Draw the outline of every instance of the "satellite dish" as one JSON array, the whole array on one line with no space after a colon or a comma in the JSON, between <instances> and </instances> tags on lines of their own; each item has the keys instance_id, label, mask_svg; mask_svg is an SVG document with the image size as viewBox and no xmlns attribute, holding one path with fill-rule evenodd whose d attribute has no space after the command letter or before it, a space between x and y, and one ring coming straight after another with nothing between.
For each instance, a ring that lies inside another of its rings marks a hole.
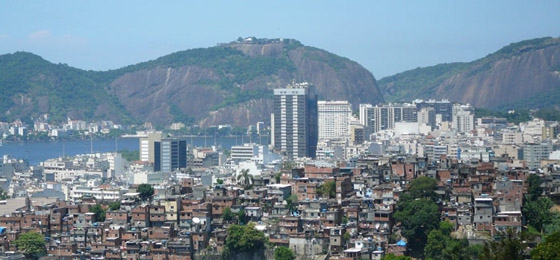
<instances>
[{"instance_id":1,"label":"satellite dish","mask_svg":"<svg viewBox=\"0 0 560 260\"><path fill-rule=\"evenodd\" d=\"M196 217L192 219L193 222L197 224L201 222L201 220L197 217Z\"/></svg>"}]
</instances>

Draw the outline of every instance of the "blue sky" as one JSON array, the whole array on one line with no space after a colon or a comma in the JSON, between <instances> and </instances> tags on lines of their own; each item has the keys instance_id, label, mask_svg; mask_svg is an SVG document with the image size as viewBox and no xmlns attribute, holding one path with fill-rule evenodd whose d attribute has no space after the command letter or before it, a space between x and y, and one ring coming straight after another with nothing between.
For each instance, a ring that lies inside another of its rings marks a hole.
<instances>
[{"instance_id":1,"label":"blue sky","mask_svg":"<svg viewBox=\"0 0 560 260\"><path fill-rule=\"evenodd\" d=\"M560 1L428 1L216 1L13 1L0 1L0 54L22 51L33 52L52 62L63 63L83 69L102 70L114 69L159 57L180 50L214 46L218 43L230 42L240 37L255 36L261 38L294 38L309 46L320 48L356 61L372 72L377 79L410 69L447 62L470 61L483 57L510 43L533 38L549 36L560 37Z\"/></svg>"}]
</instances>

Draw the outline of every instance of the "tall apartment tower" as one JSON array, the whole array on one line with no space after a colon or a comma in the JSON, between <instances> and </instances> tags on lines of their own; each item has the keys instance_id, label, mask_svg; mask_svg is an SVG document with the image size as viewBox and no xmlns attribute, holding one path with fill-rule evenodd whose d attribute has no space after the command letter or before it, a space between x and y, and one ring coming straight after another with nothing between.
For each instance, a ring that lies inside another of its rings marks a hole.
<instances>
[{"instance_id":1,"label":"tall apartment tower","mask_svg":"<svg viewBox=\"0 0 560 260\"><path fill-rule=\"evenodd\" d=\"M318 101L318 118L319 140L330 139L345 139L349 137L350 129L350 122L352 115L351 104L347 101Z\"/></svg>"},{"instance_id":2,"label":"tall apartment tower","mask_svg":"<svg viewBox=\"0 0 560 260\"><path fill-rule=\"evenodd\" d=\"M165 138L154 142L154 171L171 172L183 168L187 168L187 144L186 140L178 139Z\"/></svg>"},{"instance_id":3,"label":"tall apartment tower","mask_svg":"<svg viewBox=\"0 0 560 260\"><path fill-rule=\"evenodd\" d=\"M307 157L314 158L316 151L318 139L318 118L317 95L313 85L306 82L302 83L294 83L284 88L274 89L274 113L272 119L272 127L273 133L272 144L276 150L283 152L290 158Z\"/></svg>"}]
</instances>

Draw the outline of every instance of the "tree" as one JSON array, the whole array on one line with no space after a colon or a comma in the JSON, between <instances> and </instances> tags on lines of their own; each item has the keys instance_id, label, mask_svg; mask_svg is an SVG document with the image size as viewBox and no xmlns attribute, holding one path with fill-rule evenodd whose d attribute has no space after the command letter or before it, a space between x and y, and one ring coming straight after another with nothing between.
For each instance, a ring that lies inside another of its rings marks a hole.
<instances>
[{"instance_id":1,"label":"tree","mask_svg":"<svg viewBox=\"0 0 560 260\"><path fill-rule=\"evenodd\" d=\"M421 176L411 181L410 186L408 190L409 194L414 198L424 198L431 199L435 201L437 200L437 194L434 192L437 188L437 182L435 179L425 176Z\"/></svg>"},{"instance_id":2,"label":"tree","mask_svg":"<svg viewBox=\"0 0 560 260\"><path fill-rule=\"evenodd\" d=\"M219 178L220 179L217 179L216 183L219 185L221 185L225 182L223 180Z\"/></svg>"},{"instance_id":3,"label":"tree","mask_svg":"<svg viewBox=\"0 0 560 260\"><path fill-rule=\"evenodd\" d=\"M295 260L296 257L294 252L292 250L287 247L283 246L280 246L276 248L274 252L274 260Z\"/></svg>"},{"instance_id":4,"label":"tree","mask_svg":"<svg viewBox=\"0 0 560 260\"><path fill-rule=\"evenodd\" d=\"M531 259L538 260L556 259L560 259L560 232L556 232L546 237L544 242L540 243L536 248L531 251Z\"/></svg>"},{"instance_id":5,"label":"tree","mask_svg":"<svg viewBox=\"0 0 560 260\"><path fill-rule=\"evenodd\" d=\"M240 210L237 215L238 221L238 223L239 225L243 225L247 223L247 218L246 214L244 210Z\"/></svg>"},{"instance_id":6,"label":"tree","mask_svg":"<svg viewBox=\"0 0 560 260\"><path fill-rule=\"evenodd\" d=\"M249 189L252 187L253 181L253 177L250 173L249 175L249 169L242 169L240 174L237 176L237 180L239 183L240 181L243 186L245 190Z\"/></svg>"},{"instance_id":7,"label":"tree","mask_svg":"<svg viewBox=\"0 0 560 260\"><path fill-rule=\"evenodd\" d=\"M6 190L5 192L1 187L0 190L0 200L6 200L8 197Z\"/></svg>"},{"instance_id":8,"label":"tree","mask_svg":"<svg viewBox=\"0 0 560 260\"><path fill-rule=\"evenodd\" d=\"M533 201L542 196L543 190L541 186L541 179L538 175L534 174L532 174L527 177L527 194L528 200Z\"/></svg>"},{"instance_id":9,"label":"tree","mask_svg":"<svg viewBox=\"0 0 560 260\"><path fill-rule=\"evenodd\" d=\"M24 254L27 259L37 259L42 256L46 254L45 240L43 236L36 232L27 232L29 233L24 233L19 236L14 242L18 250Z\"/></svg>"},{"instance_id":10,"label":"tree","mask_svg":"<svg viewBox=\"0 0 560 260\"><path fill-rule=\"evenodd\" d=\"M282 177L281 173L279 173L274 176L276 183L280 183L281 179L281 175Z\"/></svg>"},{"instance_id":11,"label":"tree","mask_svg":"<svg viewBox=\"0 0 560 260\"><path fill-rule=\"evenodd\" d=\"M335 181L331 180L330 180L322 183L317 189L317 194L323 197L326 197L331 199L336 197L336 185Z\"/></svg>"},{"instance_id":12,"label":"tree","mask_svg":"<svg viewBox=\"0 0 560 260\"><path fill-rule=\"evenodd\" d=\"M106 215L106 211L101 205L97 204L90 208L89 212L95 213L95 215L96 221L103 222L105 221Z\"/></svg>"},{"instance_id":13,"label":"tree","mask_svg":"<svg viewBox=\"0 0 560 260\"><path fill-rule=\"evenodd\" d=\"M511 228L501 233L502 236L500 240L488 241L486 242L482 251L482 255L481 259L496 260L520 260L524 259L523 254L523 248L522 241L518 234L513 231Z\"/></svg>"},{"instance_id":14,"label":"tree","mask_svg":"<svg viewBox=\"0 0 560 260\"><path fill-rule=\"evenodd\" d=\"M241 253L250 253L258 251L264 249L266 240L264 233L255 229L253 222L248 225L244 226L236 225L232 225L228 228L226 240L225 245L225 249L222 256L227 259L231 259L234 254Z\"/></svg>"},{"instance_id":15,"label":"tree","mask_svg":"<svg viewBox=\"0 0 560 260\"><path fill-rule=\"evenodd\" d=\"M140 184L137 188L137 192L140 193L139 195L141 199L143 201L151 197L154 193L154 188L149 184Z\"/></svg>"},{"instance_id":16,"label":"tree","mask_svg":"<svg viewBox=\"0 0 560 260\"><path fill-rule=\"evenodd\" d=\"M222 214L222 219L225 221L229 221L233 220L234 216L234 215L231 210L230 207L226 207L225 209L224 207L224 210Z\"/></svg>"},{"instance_id":17,"label":"tree","mask_svg":"<svg viewBox=\"0 0 560 260\"><path fill-rule=\"evenodd\" d=\"M409 247L414 254L423 255L425 244L428 238L428 234L434 229L438 228L440 224L440 215L437 204L433 201L429 199L414 199L412 200L401 200L397 205L397 211L394 215L396 221L401 223L402 227L401 234L407 239Z\"/></svg>"},{"instance_id":18,"label":"tree","mask_svg":"<svg viewBox=\"0 0 560 260\"><path fill-rule=\"evenodd\" d=\"M410 260L413 259L407 256L396 256L393 254L389 254L385 255L382 259L383 260Z\"/></svg>"},{"instance_id":19,"label":"tree","mask_svg":"<svg viewBox=\"0 0 560 260\"><path fill-rule=\"evenodd\" d=\"M119 210L121 205L120 201L116 201L111 203L108 205L109 210Z\"/></svg>"},{"instance_id":20,"label":"tree","mask_svg":"<svg viewBox=\"0 0 560 260\"><path fill-rule=\"evenodd\" d=\"M523 216L525 217L528 225L530 225L540 232L542 231L546 224L551 223L553 215L550 211L554 204L550 198L546 197L541 197L533 201L529 200L528 199L522 209Z\"/></svg>"},{"instance_id":21,"label":"tree","mask_svg":"<svg viewBox=\"0 0 560 260\"><path fill-rule=\"evenodd\" d=\"M289 211L292 212L293 212L297 210L297 202L298 198L297 195L293 194L286 199L287 206Z\"/></svg>"}]
</instances>

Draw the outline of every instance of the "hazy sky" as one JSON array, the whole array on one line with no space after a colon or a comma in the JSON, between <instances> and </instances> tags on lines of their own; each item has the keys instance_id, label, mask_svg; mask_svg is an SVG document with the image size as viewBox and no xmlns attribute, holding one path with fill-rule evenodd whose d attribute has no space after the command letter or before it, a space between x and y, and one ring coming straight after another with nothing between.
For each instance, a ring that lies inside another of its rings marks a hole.
<instances>
[{"instance_id":1,"label":"hazy sky","mask_svg":"<svg viewBox=\"0 0 560 260\"><path fill-rule=\"evenodd\" d=\"M52 62L63 63L83 69L102 70L114 69L159 57L180 50L214 46L218 43L230 42L240 37L255 36L261 38L294 38L309 46L320 48L356 61L371 71L377 79L413 68L433 65L446 62L469 61L483 57L510 43L533 38L549 36L560 37L560 1L474 1L375 1L371 0L357 1L231 1L98 1L8 1L0 1L0 54L22 51L33 52Z\"/></svg>"}]
</instances>

